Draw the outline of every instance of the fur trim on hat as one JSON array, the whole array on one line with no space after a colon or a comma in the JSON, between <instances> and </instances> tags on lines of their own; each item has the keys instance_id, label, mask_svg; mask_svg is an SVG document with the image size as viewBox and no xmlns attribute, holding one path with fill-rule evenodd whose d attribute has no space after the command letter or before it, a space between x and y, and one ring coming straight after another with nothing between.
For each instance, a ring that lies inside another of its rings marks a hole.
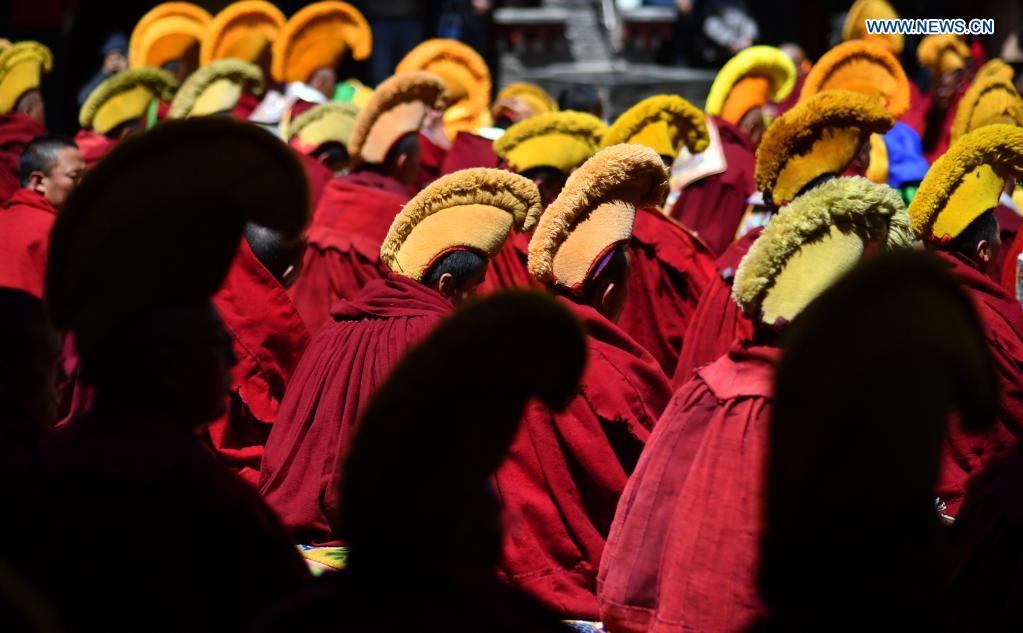
<instances>
[{"instance_id":1,"label":"fur trim on hat","mask_svg":"<svg viewBox=\"0 0 1023 633\"><path fill-rule=\"evenodd\" d=\"M155 98L165 101L170 101L173 97L178 84L171 74L163 70L151 67L143 67L121 71L103 82L91 93L81 108L79 115L79 125L84 128L91 128L94 118L101 107L111 98L118 94L139 86L144 86L154 93Z\"/></svg>"},{"instance_id":2,"label":"fur trim on hat","mask_svg":"<svg viewBox=\"0 0 1023 633\"><path fill-rule=\"evenodd\" d=\"M302 113L292 121L288 131L287 140L300 135L304 128L329 116L337 115L349 118L354 122L361 108L350 102L329 102L324 104L320 104Z\"/></svg>"},{"instance_id":3,"label":"fur trim on hat","mask_svg":"<svg viewBox=\"0 0 1023 633\"><path fill-rule=\"evenodd\" d=\"M522 95L526 95L543 104L547 112L555 112L559 110L558 104L549 93L539 86L526 82L515 82L508 85L499 92L495 100L499 102L501 100Z\"/></svg>"},{"instance_id":4,"label":"fur trim on hat","mask_svg":"<svg viewBox=\"0 0 1023 633\"><path fill-rule=\"evenodd\" d=\"M772 98L776 103L786 98L793 89L796 79L796 68L791 58L779 49L771 46L758 45L749 47L739 52L728 61L717 74L708 94L705 109L706 113L715 116L720 115L729 94L736 83L746 76L754 75L767 77L772 82Z\"/></svg>"},{"instance_id":5,"label":"fur trim on hat","mask_svg":"<svg viewBox=\"0 0 1023 633\"><path fill-rule=\"evenodd\" d=\"M287 20L283 13L273 4L264 0L238 0L228 5L213 17L202 40L200 52L200 65L204 66L214 61L224 35L234 27L251 28L251 24L260 20L265 26L279 34L286 24ZM270 38L271 42L277 38Z\"/></svg>"},{"instance_id":6,"label":"fur trim on hat","mask_svg":"<svg viewBox=\"0 0 1023 633\"><path fill-rule=\"evenodd\" d=\"M1008 123L1005 119L1011 119L1016 125L1023 126L1023 102L1010 79L1006 79L996 74L992 74L986 78L975 79L973 83L965 93L959 103L950 132L951 143L955 143L958 138L967 133L994 120L995 122ZM981 107L991 111L982 113L983 120L975 120Z\"/></svg>"},{"instance_id":7,"label":"fur trim on hat","mask_svg":"<svg viewBox=\"0 0 1023 633\"><path fill-rule=\"evenodd\" d=\"M881 44L867 40L853 40L836 46L824 54L812 68L806 77L801 94L802 98L829 89L847 89L858 91L863 87L873 91L871 97L881 92L893 117L898 118L905 114L910 104L910 90L907 77L897 58ZM856 61L867 62L881 75L871 82L871 77L860 76L865 69L860 67L850 71L850 65Z\"/></svg>"},{"instance_id":8,"label":"fur trim on hat","mask_svg":"<svg viewBox=\"0 0 1023 633\"><path fill-rule=\"evenodd\" d=\"M904 36L900 34L867 34L865 21L869 19L898 19L899 15L889 3L884 0L856 0L848 11L842 30L842 38L846 41L864 38L887 40L893 52L897 55L902 52L904 45Z\"/></svg>"},{"instance_id":9,"label":"fur trim on hat","mask_svg":"<svg viewBox=\"0 0 1023 633\"><path fill-rule=\"evenodd\" d=\"M264 81L261 69L254 64L236 59L221 59L213 61L192 73L182 84L172 101L168 115L169 118L183 118L189 115L197 100L212 82L222 79L227 79L234 83L247 87L255 94L261 94L264 86Z\"/></svg>"},{"instance_id":10,"label":"fur trim on hat","mask_svg":"<svg viewBox=\"0 0 1023 633\"><path fill-rule=\"evenodd\" d=\"M737 268L732 291L733 297L745 314L754 318L758 314L765 297L791 257L806 244L824 235L832 225L861 233L867 241L878 242L884 249L909 248L914 242L903 200L897 191L885 185L875 184L862 177L845 177L829 181L798 197L779 211L767 225Z\"/></svg>"},{"instance_id":11,"label":"fur trim on hat","mask_svg":"<svg viewBox=\"0 0 1023 633\"><path fill-rule=\"evenodd\" d=\"M508 154L523 141L546 134L559 133L583 138L592 143L595 147L599 146L608 128L604 122L591 114L572 111L558 111L533 116L509 127L505 133L494 142L493 149L500 158L506 159Z\"/></svg>"},{"instance_id":12,"label":"fur trim on hat","mask_svg":"<svg viewBox=\"0 0 1023 633\"><path fill-rule=\"evenodd\" d=\"M693 154L703 151L709 142L705 114L686 100L676 95L658 95L642 100L618 117L605 134L603 141L605 147L628 142L646 126L659 120L665 120L673 123L683 137L675 139L676 148L683 142Z\"/></svg>"},{"instance_id":13,"label":"fur trim on hat","mask_svg":"<svg viewBox=\"0 0 1023 633\"><path fill-rule=\"evenodd\" d=\"M1014 71L1012 67L1000 58L992 58L979 67L973 79L974 83L996 77L1004 79L1011 82L1014 78Z\"/></svg>"},{"instance_id":14,"label":"fur trim on hat","mask_svg":"<svg viewBox=\"0 0 1023 633\"><path fill-rule=\"evenodd\" d=\"M917 55L919 63L935 71L941 59L941 54L946 50L950 50L961 59L966 60L971 57L969 48L959 35L951 34L939 34L937 35L928 35L922 38L917 48Z\"/></svg>"},{"instance_id":15,"label":"fur trim on hat","mask_svg":"<svg viewBox=\"0 0 1023 633\"><path fill-rule=\"evenodd\" d=\"M442 108L444 104L443 100L444 88L443 82L433 74L423 71L410 71L394 75L380 84L373 93L368 103L358 114L348 148L349 154L356 159L360 158L365 141L378 117L399 103L413 101L423 101L428 107Z\"/></svg>"},{"instance_id":16,"label":"fur trim on hat","mask_svg":"<svg viewBox=\"0 0 1023 633\"><path fill-rule=\"evenodd\" d=\"M42 44L34 41L21 41L0 50L0 81L16 65L29 61L35 61L40 64L44 73L52 71L53 60L52 53L49 48Z\"/></svg>"}]
</instances>

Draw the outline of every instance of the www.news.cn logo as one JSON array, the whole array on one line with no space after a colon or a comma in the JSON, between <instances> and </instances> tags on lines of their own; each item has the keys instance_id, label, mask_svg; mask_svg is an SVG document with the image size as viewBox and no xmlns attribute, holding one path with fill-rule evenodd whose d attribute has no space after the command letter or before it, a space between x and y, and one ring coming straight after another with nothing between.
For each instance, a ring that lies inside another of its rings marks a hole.
<instances>
[{"instance_id":1,"label":"www.news.cn logo","mask_svg":"<svg viewBox=\"0 0 1023 633\"><path fill-rule=\"evenodd\" d=\"M867 34L884 35L896 34L909 35L931 35L944 34L967 35L994 35L994 20L989 18L985 19L942 19L932 18L930 19L870 19L864 20Z\"/></svg>"}]
</instances>

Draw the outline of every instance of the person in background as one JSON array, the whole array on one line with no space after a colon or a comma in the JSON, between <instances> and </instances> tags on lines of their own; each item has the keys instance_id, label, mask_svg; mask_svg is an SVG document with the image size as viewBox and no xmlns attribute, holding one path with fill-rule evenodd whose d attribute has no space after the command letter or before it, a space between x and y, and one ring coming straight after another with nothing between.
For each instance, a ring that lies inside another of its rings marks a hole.
<instances>
[{"instance_id":1,"label":"person in background","mask_svg":"<svg viewBox=\"0 0 1023 633\"><path fill-rule=\"evenodd\" d=\"M925 36L918 45L917 56L920 63L930 71L930 89L928 94L930 105L925 117L925 129L921 136L925 155L928 161L932 163L948 149L951 141L951 130L959 103L969 86L967 72L970 59L970 50L966 43L957 35L946 34Z\"/></svg>"},{"instance_id":2,"label":"person in background","mask_svg":"<svg viewBox=\"0 0 1023 633\"><path fill-rule=\"evenodd\" d=\"M745 0L708 0L697 3L699 30L697 34L697 62L710 67L718 66L730 57L754 44L759 38L759 28Z\"/></svg>"},{"instance_id":3,"label":"person in background","mask_svg":"<svg viewBox=\"0 0 1023 633\"><path fill-rule=\"evenodd\" d=\"M603 101L596 87L588 84L571 84L561 90L558 96L558 109L583 112L588 113L600 119L604 119L604 106Z\"/></svg>"},{"instance_id":4,"label":"person in background","mask_svg":"<svg viewBox=\"0 0 1023 633\"><path fill-rule=\"evenodd\" d=\"M128 44L127 38L122 32L114 32L108 36L101 48L102 64L100 68L89 81L84 84L78 93L77 100L78 108L82 107L88 97L101 83L114 74L128 68L127 52Z\"/></svg>"},{"instance_id":5,"label":"person in background","mask_svg":"<svg viewBox=\"0 0 1023 633\"><path fill-rule=\"evenodd\" d=\"M426 3L416 0L390 0L383 2L376 0L360 0L354 3L362 12L369 23L372 33L374 53L370 59L370 85L377 85L392 75L399 61L419 43L425 39Z\"/></svg>"},{"instance_id":6,"label":"person in background","mask_svg":"<svg viewBox=\"0 0 1023 633\"><path fill-rule=\"evenodd\" d=\"M52 54L48 48L36 42L24 41L0 49L0 202L4 201L22 187L19 171L20 156L28 143L33 139L47 133L45 121L45 106L40 88L43 75L52 69Z\"/></svg>"}]
</instances>

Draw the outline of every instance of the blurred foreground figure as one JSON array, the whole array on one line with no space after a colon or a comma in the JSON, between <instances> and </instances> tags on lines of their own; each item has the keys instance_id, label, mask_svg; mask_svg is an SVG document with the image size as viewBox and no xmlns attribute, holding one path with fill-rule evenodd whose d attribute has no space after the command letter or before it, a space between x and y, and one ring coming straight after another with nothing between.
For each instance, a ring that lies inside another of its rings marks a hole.
<instances>
[{"instance_id":1,"label":"blurred foreground figure","mask_svg":"<svg viewBox=\"0 0 1023 633\"><path fill-rule=\"evenodd\" d=\"M262 631L406 631L412 619L416 631L559 631L563 627L529 598L499 581L494 571L501 549L500 504L490 481L516 436L523 432L518 426L528 400L534 398L554 409L561 409L576 394L587 351L578 321L555 300L536 293L510 292L493 295L459 311L407 355L377 392L362 418L340 476L339 523L352 548L345 570L322 578L298 600L287 603ZM450 372L451 359L501 358L485 372Z\"/></svg>"},{"instance_id":2,"label":"blurred foreground figure","mask_svg":"<svg viewBox=\"0 0 1023 633\"><path fill-rule=\"evenodd\" d=\"M766 470L766 509L759 586L768 612L756 631L941 630L949 614L962 606L955 600L937 601L944 539L934 497L948 416L955 412L965 427L976 431L992 424L996 411L998 382L981 323L969 297L940 260L926 254L908 251L882 256L856 270L825 293L791 324L785 338L785 354L777 373ZM955 630L1002 631L972 617L968 627Z\"/></svg>"},{"instance_id":3,"label":"blurred foreground figure","mask_svg":"<svg viewBox=\"0 0 1023 633\"><path fill-rule=\"evenodd\" d=\"M201 427L224 413L232 356L229 337L209 300L226 276L247 220L269 227L292 239L300 235L307 218L308 190L302 169L288 148L263 130L222 117L165 123L142 136L124 141L87 175L58 218L53 230L45 291L55 326L72 331L81 360L81 379L96 391L93 407L53 434L42 450L42 481L34 517L32 577L59 609L68 631L189 630L246 631L258 609L301 586L309 573L274 516L252 489L225 470L198 437ZM224 188L224 182L247 182L246 188ZM172 182L179 196L164 197Z\"/></svg>"}]
</instances>

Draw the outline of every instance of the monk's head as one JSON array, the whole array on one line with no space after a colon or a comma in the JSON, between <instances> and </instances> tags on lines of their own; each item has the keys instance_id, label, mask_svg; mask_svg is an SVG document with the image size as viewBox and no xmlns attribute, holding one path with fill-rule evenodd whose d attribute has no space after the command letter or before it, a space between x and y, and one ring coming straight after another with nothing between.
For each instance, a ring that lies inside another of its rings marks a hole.
<instances>
[{"instance_id":1,"label":"monk's head","mask_svg":"<svg viewBox=\"0 0 1023 633\"><path fill-rule=\"evenodd\" d=\"M42 301L29 293L13 288L1 287L0 292L0 407L5 415L14 420L32 423L41 429L53 424L57 417L58 394L57 390L59 339L46 316Z\"/></svg>"},{"instance_id":2,"label":"monk's head","mask_svg":"<svg viewBox=\"0 0 1023 633\"><path fill-rule=\"evenodd\" d=\"M312 156L331 171L335 175L343 175L348 169L350 162L350 156L345 145L339 142L329 142L323 144L312 153Z\"/></svg>"},{"instance_id":3,"label":"monk's head","mask_svg":"<svg viewBox=\"0 0 1023 633\"><path fill-rule=\"evenodd\" d=\"M627 244L623 243L613 248L598 264L583 288L582 295L585 303L591 306L612 322L617 322L624 308L628 295L628 280L632 269L631 260Z\"/></svg>"},{"instance_id":4,"label":"monk's head","mask_svg":"<svg viewBox=\"0 0 1023 633\"><path fill-rule=\"evenodd\" d=\"M337 83L337 73L335 69L325 66L317 69L312 73L306 83L311 87L323 94L328 100L333 98Z\"/></svg>"},{"instance_id":5,"label":"monk's head","mask_svg":"<svg viewBox=\"0 0 1023 633\"><path fill-rule=\"evenodd\" d=\"M997 258L1002 246L999 223L995 216L994 209L990 209L979 216L964 229L949 245L950 250L958 253L970 261L980 270L988 274L993 272L997 264Z\"/></svg>"},{"instance_id":6,"label":"monk's head","mask_svg":"<svg viewBox=\"0 0 1023 633\"><path fill-rule=\"evenodd\" d=\"M260 262L284 288L290 288L296 280L301 272L307 243L305 239L295 242L288 242L280 232L249 222L245 227L244 236L253 253Z\"/></svg>"},{"instance_id":7,"label":"monk's head","mask_svg":"<svg viewBox=\"0 0 1023 633\"><path fill-rule=\"evenodd\" d=\"M365 162L361 164L360 169L374 171L385 174L407 186L413 185L417 178L420 164L421 148L418 133L410 133L401 137L391 146L382 163L371 163Z\"/></svg>"},{"instance_id":8,"label":"monk's head","mask_svg":"<svg viewBox=\"0 0 1023 633\"><path fill-rule=\"evenodd\" d=\"M20 97L15 105L14 111L25 115L35 120L41 124L45 125L45 105L41 91L37 89L33 89L28 91Z\"/></svg>"},{"instance_id":9,"label":"monk's head","mask_svg":"<svg viewBox=\"0 0 1023 633\"><path fill-rule=\"evenodd\" d=\"M427 270L422 279L422 283L434 289L456 306L468 299L474 297L478 288L485 280L488 262L486 258L479 254L472 251L459 249L452 251L442 256Z\"/></svg>"},{"instance_id":10,"label":"monk's head","mask_svg":"<svg viewBox=\"0 0 1023 633\"><path fill-rule=\"evenodd\" d=\"M35 138L26 146L19 161L19 175L23 187L34 191L45 197L55 208L60 209L84 173L84 161L82 155L74 141L54 134Z\"/></svg>"},{"instance_id":11,"label":"monk's head","mask_svg":"<svg viewBox=\"0 0 1023 633\"><path fill-rule=\"evenodd\" d=\"M537 186L540 193L542 206L545 208L549 205L557 198L564 186L567 179L567 174L559 169L552 167L542 166L520 172L523 176L533 181Z\"/></svg>"}]
</instances>

